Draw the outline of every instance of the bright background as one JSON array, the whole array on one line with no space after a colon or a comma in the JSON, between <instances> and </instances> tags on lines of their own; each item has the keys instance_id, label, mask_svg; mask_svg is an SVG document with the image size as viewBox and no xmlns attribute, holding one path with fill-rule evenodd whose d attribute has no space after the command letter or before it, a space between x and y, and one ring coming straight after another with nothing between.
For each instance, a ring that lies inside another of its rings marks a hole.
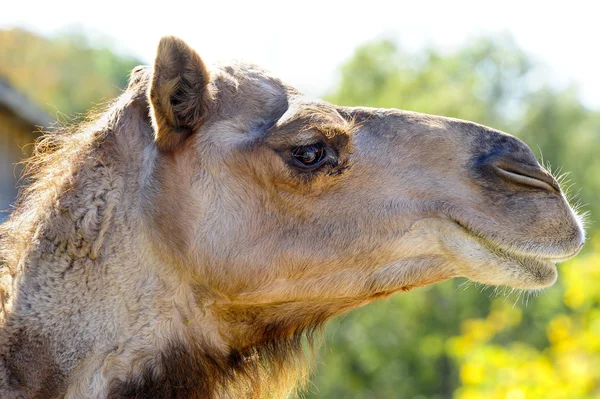
<instances>
[{"instance_id":1,"label":"bright background","mask_svg":"<svg viewBox=\"0 0 600 399\"><path fill-rule=\"evenodd\" d=\"M116 95L126 82L128 72L135 64L151 62L160 35L177 34L195 47L207 62L238 57L258 63L306 93L342 104L400 108L463 118L490 125L523 138L554 169L571 172L564 180L573 201L582 203L582 211L589 212L589 241L580 257L559 266L559 282L542 293L525 293L487 288L457 280L407 293L367 306L329 325L315 375L305 395L311 398L600 398L600 240L596 215L600 214L600 76L598 7L591 1L550 2L518 1L397 1L329 2L324 0L296 2L162 2L161 6L123 1L93 2L9 2L0 15L0 74L44 110L63 122Z\"/></svg>"},{"instance_id":2,"label":"bright background","mask_svg":"<svg viewBox=\"0 0 600 399\"><path fill-rule=\"evenodd\" d=\"M335 85L339 65L351 56L357 45L382 37L395 38L410 49L418 49L428 45L434 45L444 51L451 51L462 45L467 38L475 38L487 33L508 32L531 57L545 63L552 75L553 84L565 85L570 82L580 86L582 99L588 104L600 106L599 40L600 36L599 6L595 1L573 0L568 2L508 0L494 2L475 0L431 1L392 1L386 0L344 1L309 0L294 2L270 1L163 1L160 6L151 6L152 2L143 2L106 0L94 2L64 1L10 1L0 14L0 27L7 28L18 26L44 34L52 34L74 28L82 29L91 36L110 36L114 41L111 46L118 51L133 55L146 62L152 61L158 39L163 35L179 35L197 49L206 61L239 58L256 62L307 93L318 96Z\"/></svg>"}]
</instances>

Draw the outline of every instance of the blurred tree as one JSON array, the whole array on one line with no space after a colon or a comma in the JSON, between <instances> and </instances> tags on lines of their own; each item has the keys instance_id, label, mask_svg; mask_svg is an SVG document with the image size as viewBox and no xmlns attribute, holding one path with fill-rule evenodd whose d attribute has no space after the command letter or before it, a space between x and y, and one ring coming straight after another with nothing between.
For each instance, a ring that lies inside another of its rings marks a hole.
<instances>
[{"instance_id":1,"label":"blurred tree","mask_svg":"<svg viewBox=\"0 0 600 399\"><path fill-rule=\"evenodd\" d=\"M114 53L106 46L101 46L90 42L85 34L77 31L72 31L53 38L42 37L30 32L19 29L0 30L0 76L6 76L12 84L39 105L54 116L59 112L71 116L78 113L83 113L96 104L116 97L126 84L128 75L132 68L141 63L135 58Z\"/></svg>"},{"instance_id":2,"label":"blurred tree","mask_svg":"<svg viewBox=\"0 0 600 399\"><path fill-rule=\"evenodd\" d=\"M461 384L469 384L471 391L458 390L457 396L463 398L488 397L485 390L478 390L470 385L481 383L491 386L497 373L489 371L496 364L490 360L483 368L469 358L485 350L500 352L514 350L504 357L518 362L544 354L552 344L546 329L557 322L556 315L566 312L561 274L558 285L538 296L521 301L515 296L498 300L496 290L469 284L456 280L394 296L388 301L373 304L352 313L331 324L326 331L326 343L318 360L318 369L307 397L327 398L450 398ZM546 164L559 165L572 172L570 178L581 190L579 197L593 215L600 211L600 175L600 113L591 111L582 105L574 88L558 90L545 82L541 71L510 37L500 36L473 41L455 52L446 54L431 49L415 55L407 54L391 41L384 40L360 47L349 61L341 67L341 79L336 90L325 98L337 104L398 108L471 120L509 132L523 139L539 154L540 149ZM526 380L514 379L513 387ZM537 398L543 396L514 396Z\"/></svg>"}]
</instances>

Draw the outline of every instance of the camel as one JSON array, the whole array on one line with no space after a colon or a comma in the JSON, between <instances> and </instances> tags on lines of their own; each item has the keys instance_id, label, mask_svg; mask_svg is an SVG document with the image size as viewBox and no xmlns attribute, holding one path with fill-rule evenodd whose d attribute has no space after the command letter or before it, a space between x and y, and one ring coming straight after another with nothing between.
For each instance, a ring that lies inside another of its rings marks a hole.
<instances>
[{"instance_id":1,"label":"camel","mask_svg":"<svg viewBox=\"0 0 600 399\"><path fill-rule=\"evenodd\" d=\"M1 225L0 242L2 315L0 325L0 398L200 398L287 397L294 394L310 372L311 343L323 324L333 317L392 294L462 276L484 284L536 289L552 285L557 277L556 263L576 255L585 241L581 220L569 205L556 180L538 162L528 146L515 137L472 122L393 109L338 106L306 97L256 65L238 62L207 67L196 51L178 37L161 38L153 66L134 68L126 91L100 115L77 127L47 133L28 164L29 181L8 221Z\"/></svg>"}]
</instances>

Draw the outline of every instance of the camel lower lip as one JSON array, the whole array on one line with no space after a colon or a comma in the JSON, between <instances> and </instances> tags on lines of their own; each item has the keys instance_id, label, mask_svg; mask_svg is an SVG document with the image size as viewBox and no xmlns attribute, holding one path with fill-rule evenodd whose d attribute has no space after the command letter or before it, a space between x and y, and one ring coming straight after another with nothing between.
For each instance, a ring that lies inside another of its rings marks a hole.
<instances>
[{"instance_id":1,"label":"camel lower lip","mask_svg":"<svg viewBox=\"0 0 600 399\"><path fill-rule=\"evenodd\" d=\"M506 272L504 281L479 281L486 283L491 283L494 285L507 285L514 288L527 289L538 289L552 285L556 281L557 271L556 264L558 260L548 258L538 254L523 254L501 248L488 240L469 233L470 237L476 240L487 253L496 259L497 264L504 265L503 268ZM515 269L520 271L515 274Z\"/></svg>"}]
</instances>

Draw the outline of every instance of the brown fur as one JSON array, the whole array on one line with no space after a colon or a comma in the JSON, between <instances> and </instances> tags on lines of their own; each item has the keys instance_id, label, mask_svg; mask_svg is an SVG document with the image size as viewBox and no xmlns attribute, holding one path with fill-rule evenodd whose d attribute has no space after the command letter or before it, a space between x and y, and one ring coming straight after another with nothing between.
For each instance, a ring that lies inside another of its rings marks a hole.
<instances>
[{"instance_id":1,"label":"brown fur","mask_svg":"<svg viewBox=\"0 0 600 399\"><path fill-rule=\"evenodd\" d=\"M184 42L179 38L166 36L160 41L157 52L149 94L153 112L157 146L164 151L169 151L173 149L200 127L207 114L210 94L208 90L209 74L199 56Z\"/></svg>"},{"instance_id":2,"label":"brown fur","mask_svg":"<svg viewBox=\"0 0 600 399\"><path fill-rule=\"evenodd\" d=\"M224 398L289 396L308 376L313 336L330 318L391 294L461 276L489 284L504 284L520 288L536 288L551 285L557 276L553 262L575 255L584 241L581 225L552 178L537 163L527 146L512 136L469 122L403 111L341 107L308 99L256 66L235 63L208 70L196 52L177 38L162 39L153 68L135 68L126 92L90 123L45 135L28 166L29 183L9 220L0 227L0 297L2 304L0 331L0 396L4 398L67 397L145 398L150 397ZM310 170L300 167L293 157L296 148L317 143L326 149L325 164ZM309 337L308 354L303 348L304 337Z\"/></svg>"}]
</instances>

